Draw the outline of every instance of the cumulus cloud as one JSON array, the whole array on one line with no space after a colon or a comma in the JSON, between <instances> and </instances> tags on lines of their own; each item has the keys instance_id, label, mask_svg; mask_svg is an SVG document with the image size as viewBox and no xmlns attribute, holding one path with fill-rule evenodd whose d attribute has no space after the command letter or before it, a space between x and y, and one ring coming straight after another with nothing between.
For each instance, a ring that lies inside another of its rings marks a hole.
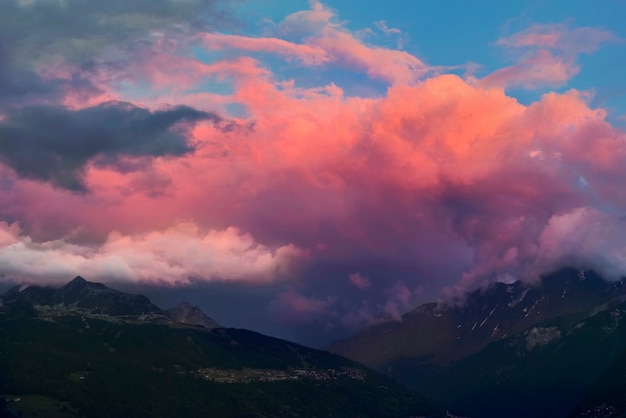
<instances>
[{"instance_id":1,"label":"cumulus cloud","mask_svg":"<svg viewBox=\"0 0 626 418\"><path fill-rule=\"evenodd\" d=\"M38 282L63 282L80 273L94 279L102 278L111 281L150 282L167 285L183 285L198 281L228 281L257 284L267 284L289 276L291 269L306 252L290 244L272 249L256 242L253 237L233 227L222 230L204 230L192 222L180 222L166 229L132 236L114 232L110 233L105 242L99 245L88 245L73 243L70 237L39 243L23 233L18 225L0 222L0 264L2 268L2 277L15 281Z\"/></svg>"},{"instance_id":2,"label":"cumulus cloud","mask_svg":"<svg viewBox=\"0 0 626 418\"><path fill-rule=\"evenodd\" d=\"M626 237L624 233L626 229L626 215L604 212L592 207L579 207L564 213L553 215L550 219L539 237L537 263L534 267L536 272L541 272L565 265L596 270L608 279L615 280L621 279L626 271Z\"/></svg>"}]
</instances>

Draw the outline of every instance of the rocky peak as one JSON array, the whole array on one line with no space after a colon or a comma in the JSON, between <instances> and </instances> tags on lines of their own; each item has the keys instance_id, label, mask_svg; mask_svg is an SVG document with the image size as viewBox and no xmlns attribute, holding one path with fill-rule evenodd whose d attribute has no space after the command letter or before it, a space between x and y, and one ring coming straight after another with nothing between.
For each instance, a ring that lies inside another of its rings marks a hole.
<instances>
[{"instance_id":1,"label":"rocky peak","mask_svg":"<svg viewBox=\"0 0 626 418\"><path fill-rule=\"evenodd\" d=\"M218 323L206 315L201 309L186 302L180 304L166 311L159 308L143 295L126 293L108 287L102 283L90 282L78 276L63 286L58 288L35 285L24 286L20 285L13 287L0 297L1 312L12 312L31 315L43 315L48 318L73 312L86 316L95 316L101 319L117 321L170 323L174 322L193 326L201 326L209 330L221 327Z\"/></svg>"},{"instance_id":2,"label":"rocky peak","mask_svg":"<svg viewBox=\"0 0 626 418\"><path fill-rule=\"evenodd\" d=\"M200 308L193 306L187 302L184 302L166 311L169 317L178 322L190 325L199 325L207 329L211 329L221 327L218 323L203 313Z\"/></svg>"},{"instance_id":3,"label":"rocky peak","mask_svg":"<svg viewBox=\"0 0 626 418\"><path fill-rule=\"evenodd\" d=\"M28 287L21 291L17 288L11 290L1 297L5 305L26 304L37 306L70 309L78 309L94 313L108 315L129 315L152 314L162 314L163 311L151 303L149 299L142 295L129 294L112 289L101 283L90 282L79 276L58 289L34 285Z\"/></svg>"}]
</instances>

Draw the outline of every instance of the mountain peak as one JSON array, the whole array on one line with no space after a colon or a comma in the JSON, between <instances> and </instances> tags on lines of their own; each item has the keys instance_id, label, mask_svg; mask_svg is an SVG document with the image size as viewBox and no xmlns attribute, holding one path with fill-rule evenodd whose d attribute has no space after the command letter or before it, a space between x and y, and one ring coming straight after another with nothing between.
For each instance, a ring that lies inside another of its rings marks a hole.
<instances>
[{"instance_id":1,"label":"mountain peak","mask_svg":"<svg viewBox=\"0 0 626 418\"><path fill-rule=\"evenodd\" d=\"M14 308L26 312L42 312L46 315L62 315L68 312L77 312L83 315L96 315L101 319L112 317L114 321L124 320L155 321L162 323L169 323L174 322L194 326L200 326L208 330L222 327L218 323L208 316L198 307L192 305L188 302L183 302L168 310L163 310L156 306L145 295L125 293L108 287L102 283L90 282L79 275L69 282L58 288L36 285L32 285L22 290L20 286L16 286L0 296L0 305L5 310Z\"/></svg>"},{"instance_id":2,"label":"mountain peak","mask_svg":"<svg viewBox=\"0 0 626 418\"><path fill-rule=\"evenodd\" d=\"M87 280L80 276L76 276L76 277L65 285L60 288L59 291L67 292L68 291L81 291L86 288L97 289L108 289L112 291L114 290L108 288L107 286L101 283L87 281Z\"/></svg>"},{"instance_id":3,"label":"mountain peak","mask_svg":"<svg viewBox=\"0 0 626 418\"><path fill-rule=\"evenodd\" d=\"M68 284L77 283L85 283L88 281L84 279L84 278L80 276L76 276L73 280L68 283Z\"/></svg>"},{"instance_id":4,"label":"mountain peak","mask_svg":"<svg viewBox=\"0 0 626 418\"><path fill-rule=\"evenodd\" d=\"M166 311L169 317L178 322L190 325L199 325L207 329L211 329L221 327L218 323L206 315L201 309L186 302L182 302L176 306Z\"/></svg>"},{"instance_id":5,"label":"mountain peak","mask_svg":"<svg viewBox=\"0 0 626 418\"><path fill-rule=\"evenodd\" d=\"M52 288L33 285L21 292L7 292L2 298L4 302L15 303L25 303L36 306L63 307L70 310L75 309L100 314L117 316L122 315L163 314L163 311L153 304L145 296L122 292L112 289L101 283L90 282L79 276L60 288Z\"/></svg>"}]
</instances>

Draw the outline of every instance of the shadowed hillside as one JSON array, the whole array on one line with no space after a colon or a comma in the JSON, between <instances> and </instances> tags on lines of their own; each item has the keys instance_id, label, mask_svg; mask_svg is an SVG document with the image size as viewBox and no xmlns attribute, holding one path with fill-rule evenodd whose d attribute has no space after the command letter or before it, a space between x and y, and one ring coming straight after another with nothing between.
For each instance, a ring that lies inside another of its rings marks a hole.
<instances>
[{"instance_id":1,"label":"shadowed hillside","mask_svg":"<svg viewBox=\"0 0 626 418\"><path fill-rule=\"evenodd\" d=\"M240 329L210 328L179 322L141 296L129 295L78 278L60 289L33 287L12 289L3 297L0 312L0 393L7 402L8 410L25 416L92 417L168 417L321 416L444 416L443 410L373 371L337 355ZM194 309L184 308L193 317L209 320Z\"/></svg>"}]
</instances>

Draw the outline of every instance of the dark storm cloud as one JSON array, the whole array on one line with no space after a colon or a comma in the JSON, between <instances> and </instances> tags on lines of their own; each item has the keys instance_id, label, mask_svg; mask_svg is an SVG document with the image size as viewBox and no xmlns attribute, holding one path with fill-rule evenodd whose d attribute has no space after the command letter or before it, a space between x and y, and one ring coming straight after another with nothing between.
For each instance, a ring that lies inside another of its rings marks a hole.
<instances>
[{"instance_id":1,"label":"dark storm cloud","mask_svg":"<svg viewBox=\"0 0 626 418\"><path fill-rule=\"evenodd\" d=\"M192 147L184 135L185 125L202 120L209 120L217 124L222 119L214 113L203 112L184 106L152 112L128 103L110 102L84 109L73 110L52 106L32 106L10 110L0 124L0 160L23 177L50 182L61 187L74 190L83 190L82 174L86 163L96 157L100 157L109 164L114 164L120 156L150 156L181 155L191 151Z\"/></svg>"}]
</instances>

